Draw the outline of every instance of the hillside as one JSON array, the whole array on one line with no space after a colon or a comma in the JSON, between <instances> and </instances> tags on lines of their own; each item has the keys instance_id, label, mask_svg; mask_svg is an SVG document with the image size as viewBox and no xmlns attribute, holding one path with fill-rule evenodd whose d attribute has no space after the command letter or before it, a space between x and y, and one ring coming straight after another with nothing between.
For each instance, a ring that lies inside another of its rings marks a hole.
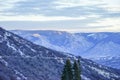
<instances>
[{"instance_id":1,"label":"hillside","mask_svg":"<svg viewBox=\"0 0 120 80\"><path fill-rule=\"evenodd\" d=\"M1 28L0 29L0 71L1 69L0 75L0 79L3 80L11 80L9 79L16 80L54 80L60 80L60 77L63 66L66 59L69 58L72 60L75 59L79 58L67 53L60 52L53 50L37 45L36 45L31 42L24 39L23 38L16 35ZM115 80L119 80L120 76L120 71L116 69L114 69L100 65L97 64L90 60L86 59L80 58L82 70L82 79L85 80L97 80L98 78L104 80L111 80L111 79Z\"/></svg>"},{"instance_id":2,"label":"hillside","mask_svg":"<svg viewBox=\"0 0 120 80\"><path fill-rule=\"evenodd\" d=\"M70 53L74 55L77 55L82 56L82 57L91 59L97 62L98 63L111 67L120 69L120 66L115 66L120 64L118 59L120 56L120 33L108 32L90 33L70 33L61 31L57 31L41 30L26 31L28 30L21 31L19 30L15 30L11 32L13 32L18 35L22 37L35 43L35 44L45 46L45 47L59 51ZM107 60L103 61L103 60L101 61L104 57ZM108 62L111 63L113 64L108 64ZM113 58L110 60L108 59ZM113 62L114 60L114 64Z\"/></svg>"}]
</instances>

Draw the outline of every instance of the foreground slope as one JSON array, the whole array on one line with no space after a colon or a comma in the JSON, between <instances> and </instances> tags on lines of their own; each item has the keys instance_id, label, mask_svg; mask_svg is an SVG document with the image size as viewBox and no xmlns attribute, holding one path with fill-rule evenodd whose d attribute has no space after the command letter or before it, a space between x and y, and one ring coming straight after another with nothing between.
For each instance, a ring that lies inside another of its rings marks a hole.
<instances>
[{"instance_id":1,"label":"foreground slope","mask_svg":"<svg viewBox=\"0 0 120 80\"><path fill-rule=\"evenodd\" d=\"M33 43L22 38L1 28L0 29L0 80L60 80L61 72L66 59L69 58L72 60L78 58L74 56L73 55L67 54L60 52L55 51L44 47L33 44ZM104 80L119 80L120 78L120 71L118 70L103 66L95 63L90 60L80 58L82 70L82 80L95 80L99 79Z\"/></svg>"}]
</instances>

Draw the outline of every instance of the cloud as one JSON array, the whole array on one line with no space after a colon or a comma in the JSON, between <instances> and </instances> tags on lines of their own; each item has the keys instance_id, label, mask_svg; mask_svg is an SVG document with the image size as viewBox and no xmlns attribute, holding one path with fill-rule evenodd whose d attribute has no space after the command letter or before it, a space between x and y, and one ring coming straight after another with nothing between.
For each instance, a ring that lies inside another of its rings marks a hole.
<instances>
[{"instance_id":1,"label":"cloud","mask_svg":"<svg viewBox=\"0 0 120 80\"><path fill-rule=\"evenodd\" d=\"M4 23L3 26L19 26L20 25L24 27L26 26L30 26L32 27L33 25L37 26L36 28L40 26L46 26L45 30L46 29L55 29L71 31L92 31L110 31L120 31L119 26L120 28L119 20L120 22L120 5L119 7L120 1L118 0L0 0L0 22L1 24ZM16 21L23 21L22 23L14 22ZM27 24L25 23L25 22L29 21L31 23ZM12 21L11 23L6 21ZM25 25L23 25L24 22ZM7 24L9 25L6 25ZM32 25L29 25L30 24Z\"/></svg>"},{"instance_id":2,"label":"cloud","mask_svg":"<svg viewBox=\"0 0 120 80\"><path fill-rule=\"evenodd\" d=\"M106 25L106 26L119 27L120 25L119 20L120 22L120 18L105 18L107 19L102 19L100 20L95 23L87 24L90 26L102 26Z\"/></svg>"},{"instance_id":3,"label":"cloud","mask_svg":"<svg viewBox=\"0 0 120 80\"><path fill-rule=\"evenodd\" d=\"M120 12L120 6L118 5L102 5L104 6L100 6L110 12Z\"/></svg>"},{"instance_id":4,"label":"cloud","mask_svg":"<svg viewBox=\"0 0 120 80\"><path fill-rule=\"evenodd\" d=\"M100 6L100 7L110 11L120 11L120 4L119 6L120 2L119 0L57 0L59 1L55 1L54 4L57 4L55 8L57 9L61 9L73 7L77 7L80 6L78 7L85 6L83 7L88 6L90 6L88 7L93 6L95 7Z\"/></svg>"},{"instance_id":5,"label":"cloud","mask_svg":"<svg viewBox=\"0 0 120 80\"><path fill-rule=\"evenodd\" d=\"M98 26L99 28L99 26L103 26L103 27L100 27L99 31L100 30L105 31L119 31L120 29L120 25L119 21L120 23L120 18L104 18L106 19L102 19L94 23L89 23L88 26L97 27ZM104 25L105 26L107 27L104 27Z\"/></svg>"},{"instance_id":6,"label":"cloud","mask_svg":"<svg viewBox=\"0 0 120 80\"><path fill-rule=\"evenodd\" d=\"M16 29L29 30L58 30L62 31L77 32L120 32L120 28L118 23L118 26L111 26L109 25L110 21L108 24L108 21L104 22L103 20L103 23L101 19L100 21L102 22L94 23L97 21L93 19L94 20L89 19L91 20L65 20L49 21L0 21L0 24L3 28L12 30ZM114 21L112 24L111 22L111 25L115 25ZM88 24L93 24L91 25L86 25ZM116 24L118 20L119 21L118 19L116 22ZM107 24L104 24L105 23Z\"/></svg>"},{"instance_id":7,"label":"cloud","mask_svg":"<svg viewBox=\"0 0 120 80\"><path fill-rule=\"evenodd\" d=\"M59 16L54 16L50 17L50 16L36 15L29 15L25 16L9 16L9 19L8 16L0 16L1 20L0 18L0 21L24 21L22 20L27 21L51 21L64 20L82 20L87 18L85 17L73 17Z\"/></svg>"},{"instance_id":8,"label":"cloud","mask_svg":"<svg viewBox=\"0 0 120 80\"><path fill-rule=\"evenodd\" d=\"M57 4L56 8L60 9L70 7L85 6L89 6L88 5L90 6L93 5L102 4L102 1L98 0L97 1L95 0L57 0L59 1L55 1L54 4Z\"/></svg>"},{"instance_id":9,"label":"cloud","mask_svg":"<svg viewBox=\"0 0 120 80\"><path fill-rule=\"evenodd\" d=\"M111 4L110 2L108 6L108 3L106 1L96 0L49 0L49 1L47 0L47 4L46 1L40 0L13 0L9 1L11 0L7 0L5 1L1 0L1 8L0 15L7 16L9 17L9 15L15 16L18 15L26 16L29 15L36 15L53 16L62 16L75 17L75 16L77 17L87 15L93 14L96 15L108 15L113 13L114 12L109 10L115 10L113 11L118 10L113 14L118 13L119 8L114 6L110 8ZM115 5L118 6L120 5Z\"/></svg>"},{"instance_id":10,"label":"cloud","mask_svg":"<svg viewBox=\"0 0 120 80\"><path fill-rule=\"evenodd\" d=\"M0 5L1 5L0 7L0 11L3 11L7 9L13 8L16 3L22 1L26 1L24 0L3 0L5 1L1 0L0 1Z\"/></svg>"}]
</instances>

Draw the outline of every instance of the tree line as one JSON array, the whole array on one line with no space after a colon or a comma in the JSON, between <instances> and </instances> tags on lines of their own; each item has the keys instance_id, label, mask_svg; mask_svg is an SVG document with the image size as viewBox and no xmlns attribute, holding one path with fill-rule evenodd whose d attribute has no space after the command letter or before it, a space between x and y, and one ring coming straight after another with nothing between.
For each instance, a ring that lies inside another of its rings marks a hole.
<instances>
[{"instance_id":1,"label":"tree line","mask_svg":"<svg viewBox=\"0 0 120 80\"><path fill-rule=\"evenodd\" d=\"M61 78L61 80L81 80L81 76L79 75L81 75L80 64L80 60L75 60L72 66L70 59L67 59L65 64L63 70Z\"/></svg>"}]
</instances>

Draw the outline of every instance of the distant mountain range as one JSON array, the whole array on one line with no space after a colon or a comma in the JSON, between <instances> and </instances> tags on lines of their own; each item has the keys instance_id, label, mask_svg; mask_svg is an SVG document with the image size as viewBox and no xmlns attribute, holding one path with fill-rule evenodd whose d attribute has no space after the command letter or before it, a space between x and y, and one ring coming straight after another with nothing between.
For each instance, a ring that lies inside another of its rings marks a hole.
<instances>
[{"instance_id":1,"label":"distant mountain range","mask_svg":"<svg viewBox=\"0 0 120 80\"><path fill-rule=\"evenodd\" d=\"M50 49L34 44L33 43L14 34L1 28L0 29L0 80L60 80L62 70L66 59L68 58L72 60L72 61L75 59L80 59L81 65L82 75L82 80L99 80L97 79L104 80L119 80L120 78L120 70L107 67L100 65L97 64L90 60L79 57L74 57L76 56L66 53L60 52ZM51 38L53 37L52 35Z\"/></svg>"},{"instance_id":2,"label":"distant mountain range","mask_svg":"<svg viewBox=\"0 0 120 80\"><path fill-rule=\"evenodd\" d=\"M115 68L116 68L120 69L120 66L117 65L120 65L120 33L118 32L108 32L90 33L71 33L60 31L42 30L35 30L31 31L23 30L14 30L10 32L12 32L30 41L35 43L35 44L44 46L48 48L63 52L72 53L73 55L77 55L81 56L85 58L91 59L101 64ZM109 64L110 63L112 64Z\"/></svg>"}]
</instances>

